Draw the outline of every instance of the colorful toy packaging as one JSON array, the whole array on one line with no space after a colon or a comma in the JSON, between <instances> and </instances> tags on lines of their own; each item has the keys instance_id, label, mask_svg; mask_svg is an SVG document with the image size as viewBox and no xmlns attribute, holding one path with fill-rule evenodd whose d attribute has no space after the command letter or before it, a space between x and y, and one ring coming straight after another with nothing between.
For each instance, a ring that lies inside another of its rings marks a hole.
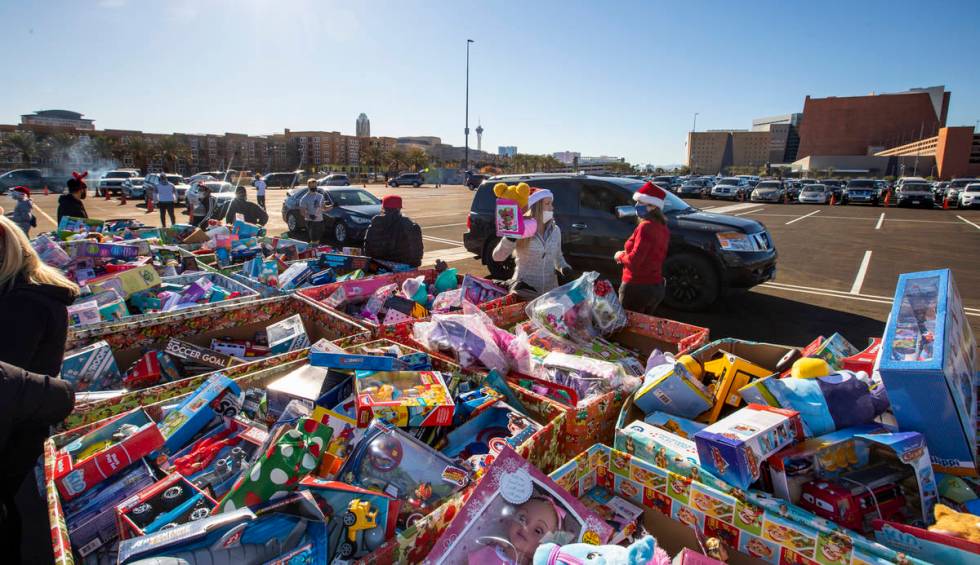
<instances>
[{"instance_id":1,"label":"colorful toy packaging","mask_svg":"<svg viewBox=\"0 0 980 565\"><path fill-rule=\"evenodd\" d=\"M382 419L396 426L405 427L444 426L452 423L455 406L451 395L440 373L431 371L415 372L405 371L379 372L357 371L355 382L358 427L367 427L373 417Z\"/></svg>"},{"instance_id":2,"label":"colorful toy packaging","mask_svg":"<svg viewBox=\"0 0 980 565\"><path fill-rule=\"evenodd\" d=\"M311 411L318 402L331 406L350 395L353 391L353 382L349 373L336 372L325 368L307 365L292 371L286 375L270 383L266 386L268 410L271 417L278 418L283 412L290 401L299 400Z\"/></svg>"},{"instance_id":3,"label":"colorful toy packaging","mask_svg":"<svg viewBox=\"0 0 980 565\"><path fill-rule=\"evenodd\" d=\"M709 472L735 486L745 489L761 477L761 462L778 450L803 438L802 425L798 413L790 410L779 409L753 404L746 407L696 433L694 437L701 465Z\"/></svg>"},{"instance_id":4,"label":"colorful toy packaging","mask_svg":"<svg viewBox=\"0 0 980 565\"><path fill-rule=\"evenodd\" d=\"M159 530L171 528L181 524L207 518L216 504L215 500L199 489L178 473L174 473L123 502L116 507L116 512L120 538L126 539L152 533Z\"/></svg>"},{"instance_id":5,"label":"colorful toy packaging","mask_svg":"<svg viewBox=\"0 0 980 565\"><path fill-rule=\"evenodd\" d=\"M62 364L61 378L71 382L75 391L80 392L91 390L106 390L117 388L123 380L118 368L111 348L107 342L102 340L85 347L66 353Z\"/></svg>"},{"instance_id":6,"label":"colorful toy packaging","mask_svg":"<svg viewBox=\"0 0 980 565\"><path fill-rule=\"evenodd\" d=\"M236 383L221 373L216 373L185 399L174 409L168 413L160 425L160 431L165 439L162 451L164 455L178 452L217 415L233 417L240 411L242 403L242 392Z\"/></svg>"},{"instance_id":7,"label":"colorful toy packaging","mask_svg":"<svg viewBox=\"0 0 980 565\"><path fill-rule=\"evenodd\" d=\"M541 429L541 425L516 410L502 401L498 401L488 407L483 409L469 420L447 434L444 445L441 450L445 455L468 462L472 468L478 469L487 467L506 445L516 448Z\"/></svg>"},{"instance_id":8,"label":"colorful toy packaging","mask_svg":"<svg viewBox=\"0 0 980 565\"><path fill-rule=\"evenodd\" d=\"M453 564L511 562L523 563L531 559L540 544L550 542L562 544L581 543L603 544L613 536L613 528L564 489L514 452L510 447L504 447L442 537L437 542L426 562Z\"/></svg>"},{"instance_id":9,"label":"colorful toy packaging","mask_svg":"<svg viewBox=\"0 0 980 565\"><path fill-rule=\"evenodd\" d=\"M567 338L579 343L587 343L601 335L609 335L626 326L628 319L612 287L607 281L599 279L599 273L587 272L575 281L559 287L542 295L529 303L526 310L528 317L539 327L558 337Z\"/></svg>"},{"instance_id":10,"label":"colorful toy packaging","mask_svg":"<svg viewBox=\"0 0 980 565\"><path fill-rule=\"evenodd\" d=\"M170 457L166 464L167 470L182 474L197 487L209 493L211 497L217 500L224 496L241 474L255 459L262 446L268 440L268 432L261 428L240 420L225 418L222 423L182 450Z\"/></svg>"},{"instance_id":11,"label":"colorful toy packaging","mask_svg":"<svg viewBox=\"0 0 980 565\"><path fill-rule=\"evenodd\" d=\"M635 405L646 413L665 411L673 415L694 418L713 407L713 397L703 385L699 379L695 378L683 364L668 362L651 368L644 376L644 383L636 392L634 399Z\"/></svg>"},{"instance_id":12,"label":"colorful toy packaging","mask_svg":"<svg viewBox=\"0 0 980 565\"><path fill-rule=\"evenodd\" d=\"M64 500L71 500L101 482L119 473L142 457L159 448L165 441L156 423L141 409L137 409L111 421L68 444L58 453L54 471L55 484Z\"/></svg>"},{"instance_id":13,"label":"colorful toy packaging","mask_svg":"<svg viewBox=\"0 0 980 565\"><path fill-rule=\"evenodd\" d=\"M322 509L328 522L329 558L352 559L363 557L377 549L387 540L394 536L401 501L385 494L360 488L335 481L327 481L309 476L300 481L300 488L309 490Z\"/></svg>"},{"instance_id":14,"label":"colorful toy packaging","mask_svg":"<svg viewBox=\"0 0 980 565\"><path fill-rule=\"evenodd\" d=\"M496 233L498 237L508 237L525 238L533 236L537 230L537 224L534 219L526 218L524 215L528 207L528 197L533 189L527 184L522 182L516 185L509 186L504 183L497 183L494 187L494 193L497 197L495 207L495 217Z\"/></svg>"},{"instance_id":15,"label":"colorful toy packaging","mask_svg":"<svg viewBox=\"0 0 980 565\"><path fill-rule=\"evenodd\" d=\"M976 475L978 471L977 448L977 369L975 340L954 282L952 272L946 269L900 275L893 306L886 327L881 354L880 373L900 429L924 434L936 470L957 475Z\"/></svg>"},{"instance_id":16,"label":"colorful toy packaging","mask_svg":"<svg viewBox=\"0 0 980 565\"><path fill-rule=\"evenodd\" d=\"M267 343L271 354L279 354L299 349L308 348L310 344L301 316L297 314L266 327Z\"/></svg>"}]
</instances>

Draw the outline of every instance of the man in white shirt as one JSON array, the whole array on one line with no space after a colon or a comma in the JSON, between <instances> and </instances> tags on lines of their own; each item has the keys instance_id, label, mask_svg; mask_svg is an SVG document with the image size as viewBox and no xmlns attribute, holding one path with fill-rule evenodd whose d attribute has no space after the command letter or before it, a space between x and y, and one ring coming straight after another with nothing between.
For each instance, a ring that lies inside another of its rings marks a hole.
<instances>
[{"instance_id":1,"label":"man in white shirt","mask_svg":"<svg viewBox=\"0 0 980 565\"><path fill-rule=\"evenodd\" d=\"M309 179L306 192L301 197L299 203L299 209L306 223L310 243L314 245L318 245L322 239L324 228L323 213L324 195L318 190L314 179Z\"/></svg>"},{"instance_id":2,"label":"man in white shirt","mask_svg":"<svg viewBox=\"0 0 980 565\"><path fill-rule=\"evenodd\" d=\"M162 173L158 176L158 180L154 187L155 196L160 215L162 227L166 227L166 214L169 213L171 225L175 225L175 213L176 189L174 185L170 183L166 176Z\"/></svg>"},{"instance_id":3,"label":"man in white shirt","mask_svg":"<svg viewBox=\"0 0 980 565\"><path fill-rule=\"evenodd\" d=\"M266 209L265 196L267 186L265 182L258 173L256 173L253 181L253 185L256 190L256 200L258 204L261 208Z\"/></svg>"}]
</instances>

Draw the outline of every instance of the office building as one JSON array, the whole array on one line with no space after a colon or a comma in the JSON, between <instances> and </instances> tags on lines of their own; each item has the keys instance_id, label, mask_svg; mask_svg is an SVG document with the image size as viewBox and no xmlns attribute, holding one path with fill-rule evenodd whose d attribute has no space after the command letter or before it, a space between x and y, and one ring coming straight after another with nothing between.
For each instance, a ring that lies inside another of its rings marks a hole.
<instances>
[{"instance_id":1,"label":"office building","mask_svg":"<svg viewBox=\"0 0 980 565\"><path fill-rule=\"evenodd\" d=\"M355 133L357 137L370 137L370 121L365 113L361 113L357 119L356 124Z\"/></svg>"},{"instance_id":2,"label":"office building","mask_svg":"<svg viewBox=\"0 0 980 565\"><path fill-rule=\"evenodd\" d=\"M752 131L770 131L770 126L777 125L788 125L798 127L802 119L802 113L785 114L752 119Z\"/></svg>"},{"instance_id":3,"label":"office building","mask_svg":"<svg viewBox=\"0 0 980 565\"><path fill-rule=\"evenodd\" d=\"M517 153L517 146L498 146L498 155L505 157L514 157Z\"/></svg>"},{"instance_id":4,"label":"office building","mask_svg":"<svg viewBox=\"0 0 980 565\"><path fill-rule=\"evenodd\" d=\"M567 165L571 165L581 158L581 152L563 151L559 152L552 153L552 156L560 162Z\"/></svg>"},{"instance_id":5,"label":"office building","mask_svg":"<svg viewBox=\"0 0 980 565\"><path fill-rule=\"evenodd\" d=\"M21 125L28 126L46 128L67 129L76 130L91 131L95 131L94 120L82 118L83 114L66 110L42 110L34 113L21 116Z\"/></svg>"},{"instance_id":6,"label":"office building","mask_svg":"<svg viewBox=\"0 0 980 565\"><path fill-rule=\"evenodd\" d=\"M687 145L688 151L687 162L693 174L715 174L727 172L730 167L762 167L771 162L771 131L721 130L710 130L703 132L689 132ZM785 139L781 142L785 147ZM777 162L783 162L781 157Z\"/></svg>"},{"instance_id":7,"label":"office building","mask_svg":"<svg viewBox=\"0 0 980 565\"><path fill-rule=\"evenodd\" d=\"M908 158L914 156L913 169L918 176L932 176L947 180L960 177L980 177L980 136L973 127L945 127L940 129L937 135L875 153L876 157L905 157L907 175L913 175L907 165Z\"/></svg>"}]
</instances>

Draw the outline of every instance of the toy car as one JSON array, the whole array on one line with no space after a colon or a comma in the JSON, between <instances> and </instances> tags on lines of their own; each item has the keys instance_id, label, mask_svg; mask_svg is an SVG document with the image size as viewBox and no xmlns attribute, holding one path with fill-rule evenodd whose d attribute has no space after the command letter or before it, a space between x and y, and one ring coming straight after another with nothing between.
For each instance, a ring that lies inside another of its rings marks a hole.
<instances>
[{"instance_id":1,"label":"toy car","mask_svg":"<svg viewBox=\"0 0 980 565\"><path fill-rule=\"evenodd\" d=\"M872 519L892 520L901 522L906 511L906 498L899 483L907 473L902 470L883 463L841 475L837 481L819 479L803 484L800 506L821 517L858 532L869 532Z\"/></svg>"},{"instance_id":2,"label":"toy car","mask_svg":"<svg viewBox=\"0 0 980 565\"><path fill-rule=\"evenodd\" d=\"M363 532L377 527L376 520L378 510L373 510L370 503L356 498L349 502L347 511L342 518L342 522L346 529L346 539L338 548L339 554L345 559L353 556L363 541Z\"/></svg>"}]
</instances>

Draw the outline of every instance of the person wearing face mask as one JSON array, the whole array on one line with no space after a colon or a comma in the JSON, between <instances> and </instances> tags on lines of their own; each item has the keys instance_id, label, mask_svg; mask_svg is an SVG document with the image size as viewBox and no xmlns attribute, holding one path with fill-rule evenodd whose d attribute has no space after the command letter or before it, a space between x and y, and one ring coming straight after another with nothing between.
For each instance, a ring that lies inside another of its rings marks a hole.
<instances>
[{"instance_id":1,"label":"person wearing face mask","mask_svg":"<svg viewBox=\"0 0 980 565\"><path fill-rule=\"evenodd\" d=\"M87 187L83 179L87 172L80 175L73 173L73 176L67 182L68 192L60 196L58 202L57 217L59 224L63 216L82 218L88 218L83 202L87 195Z\"/></svg>"},{"instance_id":2,"label":"person wearing face mask","mask_svg":"<svg viewBox=\"0 0 980 565\"><path fill-rule=\"evenodd\" d=\"M508 283L511 290L524 298L534 298L559 286L557 271L566 276L571 273L571 268L564 258L561 248L561 231L553 218L553 195L550 190L533 188L528 199L528 211L526 215L536 220L537 231L532 237L519 240L511 237L504 237L493 250L493 261L503 262L514 253L516 257L516 268L513 278Z\"/></svg>"},{"instance_id":3,"label":"person wearing face mask","mask_svg":"<svg viewBox=\"0 0 980 565\"><path fill-rule=\"evenodd\" d=\"M664 297L665 287L662 269L667 253L670 235L663 209L666 197L665 190L649 182L634 194L639 223L625 245L624 250L615 253L615 261L623 266L622 283L619 290L620 301L625 309L641 313L652 314Z\"/></svg>"}]
</instances>

